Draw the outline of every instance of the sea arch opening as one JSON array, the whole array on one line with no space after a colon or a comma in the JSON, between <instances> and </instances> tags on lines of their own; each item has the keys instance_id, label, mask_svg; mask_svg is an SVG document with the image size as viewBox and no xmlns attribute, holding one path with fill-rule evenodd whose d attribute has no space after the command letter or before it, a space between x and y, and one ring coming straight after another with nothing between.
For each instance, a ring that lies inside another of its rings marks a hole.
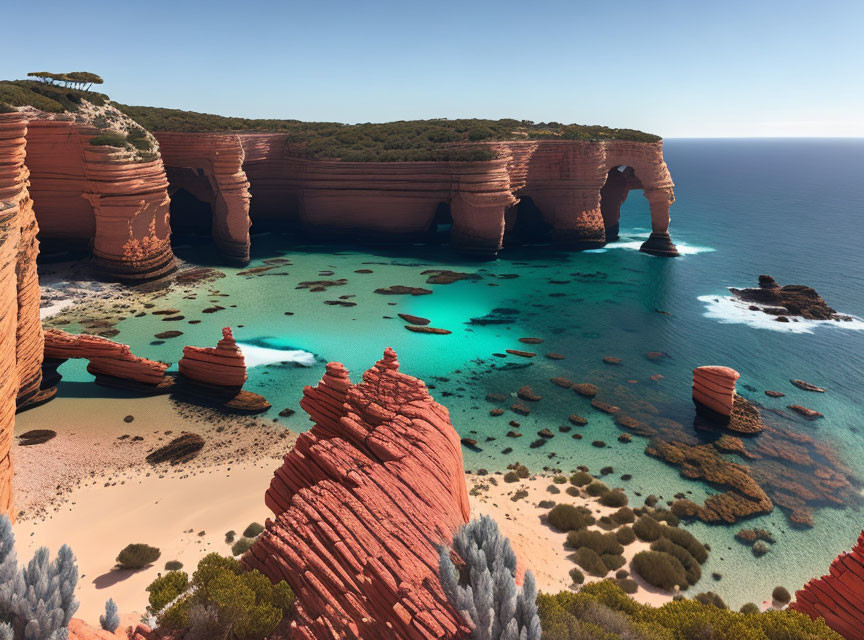
<instances>
[{"instance_id":1,"label":"sea arch opening","mask_svg":"<svg viewBox=\"0 0 864 640\"><path fill-rule=\"evenodd\" d=\"M543 212L537 205L532 197L527 195L521 195L517 204L509 209L506 215L505 225L505 244L511 245L534 244L540 244L549 242L553 225L546 218Z\"/></svg>"}]
</instances>

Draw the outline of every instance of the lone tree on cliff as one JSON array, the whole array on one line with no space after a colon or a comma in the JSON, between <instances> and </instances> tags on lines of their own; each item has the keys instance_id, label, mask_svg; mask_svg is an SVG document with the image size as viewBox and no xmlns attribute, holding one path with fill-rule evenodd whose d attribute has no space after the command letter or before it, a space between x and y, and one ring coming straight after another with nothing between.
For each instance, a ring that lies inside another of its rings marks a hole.
<instances>
[{"instance_id":1,"label":"lone tree on cliff","mask_svg":"<svg viewBox=\"0 0 864 640\"><path fill-rule=\"evenodd\" d=\"M84 71L79 71L60 74L44 71L27 73L28 77L34 77L45 84L55 85L59 83L68 88L73 88L77 90L88 91L93 84L103 84L104 80L96 74Z\"/></svg>"}]
</instances>

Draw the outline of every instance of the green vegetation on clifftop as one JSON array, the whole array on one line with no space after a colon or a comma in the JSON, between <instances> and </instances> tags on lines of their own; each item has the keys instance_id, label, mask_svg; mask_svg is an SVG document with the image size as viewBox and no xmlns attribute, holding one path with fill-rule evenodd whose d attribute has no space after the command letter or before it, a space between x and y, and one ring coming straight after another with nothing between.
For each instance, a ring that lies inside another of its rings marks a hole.
<instances>
[{"instance_id":1,"label":"green vegetation on clifftop","mask_svg":"<svg viewBox=\"0 0 864 640\"><path fill-rule=\"evenodd\" d=\"M474 143L520 140L548 139L599 141L604 140L659 141L660 137L635 130L559 123L539 123L509 119L495 120L473 119L439 119L382 123L345 124L328 122L306 122L286 120L236 118L171 109L122 105L117 104L118 108L151 131L198 132L270 132L287 134L287 142L308 158L366 162L415 161L479 161L492 159L494 151Z\"/></svg>"}]
</instances>

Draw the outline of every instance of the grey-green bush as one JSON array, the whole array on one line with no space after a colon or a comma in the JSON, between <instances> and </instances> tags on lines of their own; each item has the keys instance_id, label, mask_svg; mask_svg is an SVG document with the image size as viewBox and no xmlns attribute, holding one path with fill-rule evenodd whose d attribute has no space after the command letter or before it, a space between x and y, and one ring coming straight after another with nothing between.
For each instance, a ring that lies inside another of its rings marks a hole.
<instances>
[{"instance_id":1,"label":"grey-green bush","mask_svg":"<svg viewBox=\"0 0 864 640\"><path fill-rule=\"evenodd\" d=\"M118 555L116 559L118 568L123 569L140 569L158 560L161 555L161 551L159 549L143 543L133 543L126 546Z\"/></svg>"},{"instance_id":2,"label":"grey-green bush","mask_svg":"<svg viewBox=\"0 0 864 640\"><path fill-rule=\"evenodd\" d=\"M567 504L558 504L549 512L548 517L549 524L556 529L563 532L583 529L594 523L595 519L589 510L583 507L577 507Z\"/></svg>"},{"instance_id":3,"label":"grey-green bush","mask_svg":"<svg viewBox=\"0 0 864 640\"><path fill-rule=\"evenodd\" d=\"M0 519L0 640L66 640L69 621L79 606L74 594L78 579L78 571L76 559L70 548L64 544L52 563L47 547L39 548L26 567L19 567L11 522L5 514Z\"/></svg>"},{"instance_id":4,"label":"grey-green bush","mask_svg":"<svg viewBox=\"0 0 864 640\"><path fill-rule=\"evenodd\" d=\"M110 597L105 606L105 614L99 617L100 626L105 630L113 634L120 622L117 605Z\"/></svg>"},{"instance_id":5,"label":"grey-green bush","mask_svg":"<svg viewBox=\"0 0 864 640\"><path fill-rule=\"evenodd\" d=\"M688 586L685 569L679 560L668 553L655 551L641 551L634 556L630 568L649 583L664 590L671 590L676 586L686 590Z\"/></svg>"},{"instance_id":6,"label":"grey-green bush","mask_svg":"<svg viewBox=\"0 0 864 640\"><path fill-rule=\"evenodd\" d=\"M537 591L533 573L525 571L522 588L518 589L515 582L516 560L508 539L500 534L496 521L486 516L462 526L453 537L452 548L466 563L460 572L450 558L450 548L444 547L440 550L439 572L444 592L457 611L474 624L471 640L541 640L541 627L536 605Z\"/></svg>"}]
</instances>

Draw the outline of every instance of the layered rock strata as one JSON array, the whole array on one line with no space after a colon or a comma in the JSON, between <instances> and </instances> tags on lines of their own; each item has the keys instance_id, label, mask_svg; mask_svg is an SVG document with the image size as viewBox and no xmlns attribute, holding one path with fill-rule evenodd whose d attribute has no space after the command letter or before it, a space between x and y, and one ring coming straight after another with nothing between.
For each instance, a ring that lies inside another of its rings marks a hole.
<instances>
[{"instance_id":1,"label":"layered rock strata","mask_svg":"<svg viewBox=\"0 0 864 640\"><path fill-rule=\"evenodd\" d=\"M13 436L16 399L21 389L25 396L31 396L40 386L40 372L31 370L31 363L38 357L41 328L38 322L39 298L38 282L31 275L35 270L35 225L28 189L28 171L24 163L25 151L26 121L20 114L0 114L0 511L13 517L11 484L13 471L10 453ZM36 325L31 321L33 308L21 307L22 303L35 305ZM21 290L22 284L31 290ZM28 351L35 348L36 354Z\"/></svg>"},{"instance_id":2,"label":"layered rock strata","mask_svg":"<svg viewBox=\"0 0 864 640\"><path fill-rule=\"evenodd\" d=\"M735 386L740 374L731 368L723 366L702 366L693 370L692 398L698 415L708 420L740 433L755 433L761 431L763 427L758 409L735 392Z\"/></svg>"},{"instance_id":3,"label":"layered rock strata","mask_svg":"<svg viewBox=\"0 0 864 640\"><path fill-rule=\"evenodd\" d=\"M436 545L449 543L456 528L468 521L469 509L459 437L450 423L447 410L430 397L423 382L399 372L396 354L388 348L382 360L363 374L363 382L353 385L341 363L330 363L317 387L306 387L301 404L316 424L309 432L302 434L276 473L264 499L276 518L267 522L265 531L242 560L247 566L261 570L273 580L285 579L299 597L290 637L296 640L379 639L405 640L466 638L470 630L448 601L440 586Z\"/></svg>"},{"instance_id":4,"label":"layered rock strata","mask_svg":"<svg viewBox=\"0 0 864 640\"><path fill-rule=\"evenodd\" d=\"M168 393L174 380L164 374L169 364L135 356L128 345L118 343L99 336L80 334L70 334L61 330L49 329L44 332L45 338L44 367L46 383L56 384L61 379L56 368L68 359L75 358L86 358L88 362L87 371L94 375L97 383L106 386L130 390L137 393L152 394Z\"/></svg>"},{"instance_id":5,"label":"layered rock strata","mask_svg":"<svg viewBox=\"0 0 864 640\"><path fill-rule=\"evenodd\" d=\"M238 411L255 413L266 410L271 406L262 396L241 389L247 379L245 360L241 350L234 339L231 329L226 327L222 331L222 338L215 348L207 347L186 346L178 366L180 375L176 391L209 403L216 403L227 409Z\"/></svg>"},{"instance_id":6,"label":"layered rock strata","mask_svg":"<svg viewBox=\"0 0 864 640\"><path fill-rule=\"evenodd\" d=\"M441 225L451 225L450 242L464 252L493 257L502 246L505 232L518 228L520 218L530 215L520 207L520 199L531 199L550 230L549 239L570 248L592 248L617 237L620 207L630 190L643 189L651 210L652 233L641 249L664 257L678 254L668 235L670 205L674 202L673 183L663 158L662 143L618 141L599 142L551 140L490 143L498 158L483 162L352 162L306 159L303 148L286 145L284 134L187 134L157 132L173 192L184 188L202 201L212 203L215 241L230 258L232 249L224 236L216 233L217 218L232 221L231 242L248 242L248 219L240 221L246 209L254 221L281 231L369 238L416 239L436 230ZM215 163L229 157L220 170Z\"/></svg>"},{"instance_id":7,"label":"layered rock strata","mask_svg":"<svg viewBox=\"0 0 864 640\"><path fill-rule=\"evenodd\" d=\"M162 157L167 168L170 184L169 193L173 195L180 189L184 189L197 199L210 205L212 212L211 224L213 241L224 257L240 265L248 263L250 246L249 183L243 170L245 154L240 137L236 134L206 135L165 132L158 135Z\"/></svg>"},{"instance_id":8,"label":"layered rock strata","mask_svg":"<svg viewBox=\"0 0 864 640\"><path fill-rule=\"evenodd\" d=\"M802 612L814 619L824 618L827 625L848 640L864 640L864 532L861 533L856 544L849 553L841 553L831 564L829 574L817 579L812 579L800 590L795 593L795 600L789 607Z\"/></svg>"},{"instance_id":9,"label":"layered rock strata","mask_svg":"<svg viewBox=\"0 0 864 640\"><path fill-rule=\"evenodd\" d=\"M91 246L95 266L106 278L133 282L162 276L175 268L170 242L168 183L158 151L146 162L126 150L114 147L89 145L89 141L102 131L91 126L37 112L29 114L26 163L31 172L32 191L40 232L51 252L76 248L84 250Z\"/></svg>"}]
</instances>

